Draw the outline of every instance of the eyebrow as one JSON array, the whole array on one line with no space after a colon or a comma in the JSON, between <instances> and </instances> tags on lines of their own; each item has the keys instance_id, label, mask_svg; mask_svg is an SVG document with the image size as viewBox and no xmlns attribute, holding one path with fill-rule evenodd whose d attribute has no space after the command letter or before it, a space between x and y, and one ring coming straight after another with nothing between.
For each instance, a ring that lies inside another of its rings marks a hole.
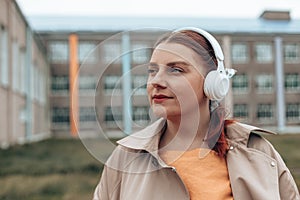
<instances>
[{"instance_id":1,"label":"eyebrow","mask_svg":"<svg viewBox=\"0 0 300 200\"><path fill-rule=\"evenodd\" d=\"M158 67L159 65L158 64L154 62L150 62L149 65L150 66L154 67Z\"/></svg>"},{"instance_id":2,"label":"eyebrow","mask_svg":"<svg viewBox=\"0 0 300 200\"><path fill-rule=\"evenodd\" d=\"M190 64L186 62L182 61L176 61L168 63L167 63L166 67L167 66L171 67L177 65L185 66L189 66ZM149 65L153 67L157 67L160 65L154 62L150 62L150 64Z\"/></svg>"},{"instance_id":3,"label":"eyebrow","mask_svg":"<svg viewBox=\"0 0 300 200\"><path fill-rule=\"evenodd\" d=\"M173 66L178 65L185 66L189 66L190 64L186 62L182 61L173 61L175 62L171 62L166 65L169 66Z\"/></svg>"}]
</instances>

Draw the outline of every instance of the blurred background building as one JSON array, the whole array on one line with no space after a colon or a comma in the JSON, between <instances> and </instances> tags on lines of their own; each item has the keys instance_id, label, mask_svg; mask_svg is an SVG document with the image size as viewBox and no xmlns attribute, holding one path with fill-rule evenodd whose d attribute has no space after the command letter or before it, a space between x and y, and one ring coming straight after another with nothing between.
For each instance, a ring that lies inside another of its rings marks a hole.
<instances>
[{"instance_id":1,"label":"blurred background building","mask_svg":"<svg viewBox=\"0 0 300 200\"><path fill-rule=\"evenodd\" d=\"M50 132L49 91L50 70L48 61L46 48L37 37L27 22L19 8L14 1L6 0L1 0L0 3L0 147L5 148L12 144L38 140L50 136Z\"/></svg>"},{"instance_id":2,"label":"blurred background building","mask_svg":"<svg viewBox=\"0 0 300 200\"><path fill-rule=\"evenodd\" d=\"M150 57L153 45L158 37L169 30L185 26L193 26L205 29L214 35L222 46L225 56L225 66L236 69L237 73L232 80L232 90L229 97L231 107L228 112L240 121L284 133L300 132L300 19L291 19L289 11L266 11L256 18L251 19L225 18L172 18L128 17L36 16L28 18L29 25L15 2L11 0L2 0L0 7L0 32L1 62L0 93L1 103L0 122L1 126L0 139L1 145L29 139L36 135L48 136L50 133L57 137L77 136L79 130L81 135L89 135L99 131L99 124L105 132L112 134L122 130L129 133L146 125L150 119L145 85L147 76L146 64ZM130 76L123 76L131 69ZM76 75L78 71L80 75L77 82ZM160 27L150 29L144 27Z\"/></svg>"}]
</instances>

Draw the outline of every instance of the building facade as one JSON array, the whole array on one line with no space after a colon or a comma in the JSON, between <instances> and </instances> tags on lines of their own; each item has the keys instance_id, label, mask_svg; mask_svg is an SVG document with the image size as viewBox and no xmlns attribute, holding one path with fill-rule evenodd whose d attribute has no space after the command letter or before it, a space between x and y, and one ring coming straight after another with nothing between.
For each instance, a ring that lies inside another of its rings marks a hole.
<instances>
[{"instance_id":1,"label":"building facade","mask_svg":"<svg viewBox=\"0 0 300 200\"><path fill-rule=\"evenodd\" d=\"M153 120L149 107L146 90L147 74L147 65L156 40L167 32L185 26L192 26L202 28L213 34L222 46L225 57L225 67L237 69L237 73L232 79L230 92L224 103L228 106L228 116L249 124L268 128L280 132L300 132L300 19L291 19L287 11L265 11L258 19L194 18L152 18L56 16L52 17L42 16L28 17L28 24L14 0L2 0L0 4L0 37L1 57L0 64L0 112L0 142L2 147L15 143L35 140L53 135L57 137L82 136L89 136L102 131L112 137L124 132L128 134L144 127Z\"/></svg>"},{"instance_id":2,"label":"building facade","mask_svg":"<svg viewBox=\"0 0 300 200\"><path fill-rule=\"evenodd\" d=\"M109 18L73 17L31 18L32 23L47 47L49 56L52 75L51 106L52 130L55 135L66 134L76 123L82 132L94 131L100 128L106 131L122 130L128 133L143 127L150 121L149 110L145 87L147 76L146 64L149 60L154 43L162 34L170 30L188 25L200 27L209 31L218 39L224 51L226 67L231 67L237 70L237 74L232 79L232 89L227 99L228 109L228 115L243 122L272 129L281 132L299 132L300 120L300 37L299 20L290 18L289 12L283 11L266 11L258 19L183 19L167 18L163 19ZM73 94L70 90L70 41L70 35L76 35L77 39L79 78L77 108L72 108L72 98ZM78 117L72 123L72 109L77 109ZM160 29L148 30L143 27L153 27L159 25ZM56 25L55 21L61 21L60 25Z\"/></svg>"},{"instance_id":3,"label":"building facade","mask_svg":"<svg viewBox=\"0 0 300 200\"><path fill-rule=\"evenodd\" d=\"M0 103L0 147L5 148L13 144L28 142L45 138L50 136L49 107L48 98L50 70L49 69L45 49L28 24L17 4L11 0L1 0L0 3Z\"/></svg>"},{"instance_id":4,"label":"building facade","mask_svg":"<svg viewBox=\"0 0 300 200\"><path fill-rule=\"evenodd\" d=\"M103 130L111 133L126 129L127 133L136 130L149 123L149 106L146 94L147 66L145 65L149 60L153 45L157 38L162 32L151 34L147 32L131 34L128 40L127 50L124 50L124 35L113 32L97 33L75 32L56 32L51 34L45 33L39 33L41 37L48 49L51 72L51 82L50 101L52 126L51 127L52 133L57 136L65 136L70 133L76 135L80 132L86 135L95 133L100 125ZM77 57L71 57L72 36L76 38ZM129 81L124 81L124 65L128 65L130 73ZM126 101L125 96L132 102L125 107ZM127 56L122 56L122 51L126 51ZM72 69L76 71L74 77L72 77ZM129 109L131 114L124 117ZM129 83L127 90L125 84ZM110 38L113 34L116 37ZM75 62L75 66L70 65ZM124 122L127 117L128 121Z\"/></svg>"}]
</instances>

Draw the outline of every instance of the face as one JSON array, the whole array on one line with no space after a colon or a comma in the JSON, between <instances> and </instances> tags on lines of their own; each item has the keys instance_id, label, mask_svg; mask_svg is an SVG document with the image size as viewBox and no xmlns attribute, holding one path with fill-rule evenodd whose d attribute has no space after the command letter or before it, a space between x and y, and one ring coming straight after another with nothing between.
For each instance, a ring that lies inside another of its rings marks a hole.
<instances>
[{"instance_id":1,"label":"face","mask_svg":"<svg viewBox=\"0 0 300 200\"><path fill-rule=\"evenodd\" d=\"M194 111L199 109L199 106L204 105L204 101L208 99L204 96L203 89L204 78L203 75L205 70L200 57L192 50L184 45L173 43L162 43L157 46L152 55L148 69L149 77L148 75L147 91L150 104L155 115L166 118L177 117L194 112Z\"/></svg>"}]
</instances>

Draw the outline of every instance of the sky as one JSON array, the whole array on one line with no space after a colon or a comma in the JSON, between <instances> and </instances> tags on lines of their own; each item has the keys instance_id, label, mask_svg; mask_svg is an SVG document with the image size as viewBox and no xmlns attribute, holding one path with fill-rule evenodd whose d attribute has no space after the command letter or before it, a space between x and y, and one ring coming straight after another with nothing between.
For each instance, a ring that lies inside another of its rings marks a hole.
<instances>
[{"instance_id":1,"label":"sky","mask_svg":"<svg viewBox=\"0 0 300 200\"><path fill-rule=\"evenodd\" d=\"M300 19L300 0L218 0L179 0L181 1L169 0L17 0L18 3L25 16L36 15L86 15L109 16L137 16L160 17L229 17L252 18L256 18L265 10L279 10L290 11L292 19Z\"/></svg>"}]
</instances>

